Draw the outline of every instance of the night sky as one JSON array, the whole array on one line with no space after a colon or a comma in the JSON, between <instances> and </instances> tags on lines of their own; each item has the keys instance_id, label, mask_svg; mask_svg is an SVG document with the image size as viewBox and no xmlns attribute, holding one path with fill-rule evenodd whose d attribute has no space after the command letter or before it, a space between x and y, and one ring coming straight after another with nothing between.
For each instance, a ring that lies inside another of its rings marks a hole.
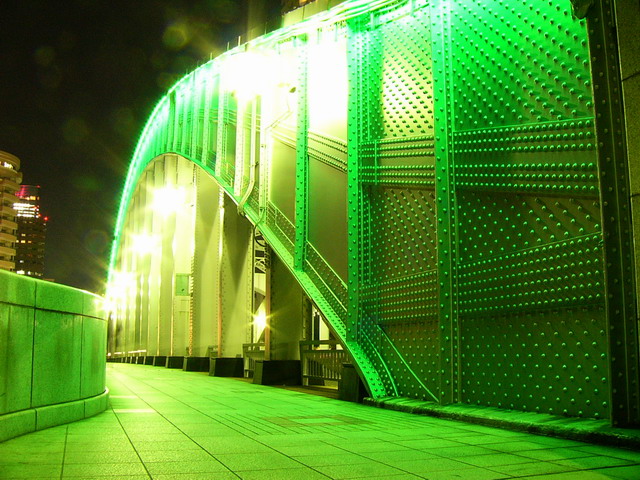
<instances>
[{"instance_id":1,"label":"night sky","mask_svg":"<svg viewBox=\"0 0 640 480\"><path fill-rule=\"evenodd\" d=\"M175 1L167 0L106 1L102 0L7 0L0 3L0 149L20 157L23 183L41 185L41 212L49 217L44 274L57 282L102 293L117 208L129 161L139 135L156 102L175 81L201 63L220 53L243 32L245 15L242 1L226 0Z\"/></svg>"}]
</instances>

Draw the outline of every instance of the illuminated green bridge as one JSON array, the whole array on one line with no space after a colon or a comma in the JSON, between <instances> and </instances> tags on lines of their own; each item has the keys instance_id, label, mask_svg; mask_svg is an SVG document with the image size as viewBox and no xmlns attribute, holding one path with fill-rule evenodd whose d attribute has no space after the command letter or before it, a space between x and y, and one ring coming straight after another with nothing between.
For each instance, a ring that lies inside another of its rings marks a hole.
<instances>
[{"instance_id":1,"label":"illuminated green bridge","mask_svg":"<svg viewBox=\"0 0 640 480\"><path fill-rule=\"evenodd\" d=\"M401 396L438 405L456 404L610 420L620 426L639 423L638 343L629 184L620 80L609 2L597 2L586 19L579 19L587 2L549 1L378 0L349 2L236 47L183 77L156 106L138 142L124 187L111 259L108 298L110 305L108 352L111 358L189 368L211 357L215 374L253 376L256 383L287 383L297 378L306 384L351 385L357 397L358 375L364 384L362 394L381 401Z\"/></svg>"}]
</instances>

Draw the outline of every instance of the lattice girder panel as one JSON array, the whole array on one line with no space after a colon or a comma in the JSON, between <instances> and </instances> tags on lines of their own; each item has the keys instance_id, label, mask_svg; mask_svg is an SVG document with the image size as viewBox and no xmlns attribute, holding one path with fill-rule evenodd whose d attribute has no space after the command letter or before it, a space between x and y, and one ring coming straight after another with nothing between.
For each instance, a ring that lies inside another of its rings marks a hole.
<instances>
[{"instance_id":1,"label":"lattice girder panel","mask_svg":"<svg viewBox=\"0 0 640 480\"><path fill-rule=\"evenodd\" d=\"M313 263L319 258L346 283L348 274L347 257L347 125L349 89L347 53L347 29L345 24L340 23L318 30L309 36L306 77L307 85L307 110L308 118L306 136L300 143L306 148L306 156L300 160L299 175L306 174L305 197L300 197L298 205L301 214L306 216L306 232L306 242L301 241L305 235L299 235L303 249L308 242L319 256L307 255L306 261ZM317 270L323 266L315 264Z\"/></svg>"},{"instance_id":2,"label":"lattice girder panel","mask_svg":"<svg viewBox=\"0 0 640 480\"><path fill-rule=\"evenodd\" d=\"M287 250L290 255L294 254L295 231L295 227L286 216L271 203L269 201L266 211L265 224L268 229L269 233L275 236L280 244Z\"/></svg>"},{"instance_id":3,"label":"lattice girder panel","mask_svg":"<svg viewBox=\"0 0 640 480\"><path fill-rule=\"evenodd\" d=\"M232 189L234 184L236 168L237 130L238 120L238 107L236 98L230 91L222 94L224 105L220 117L220 124L217 142L219 165L219 174L224 184Z\"/></svg>"},{"instance_id":4,"label":"lattice girder panel","mask_svg":"<svg viewBox=\"0 0 640 480\"><path fill-rule=\"evenodd\" d=\"M342 320L342 329L344 326L344 320L347 316L348 294L346 286L340 277L320 255L311 244L307 244L307 263L304 270L316 286L323 294L324 299L329 303L334 311L339 315Z\"/></svg>"},{"instance_id":5,"label":"lattice girder panel","mask_svg":"<svg viewBox=\"0 0 640 480\"><path fill-rule=\"evenodd\" d=\"M436 268L437 242L435 231L436 218L434 192L433 190L422 188L413 188L406 185L395 187L380 186L364 188L365 202L364 215L368 220L363 241L363 259L366 263L365 278L365 285L379 285L389 280L413 275Z\"/></svg>"},{"instance_id":6,"label":"lattice girder panel","mask_svg":"<svg viewBox=\"0 0 640 480\"><path fill-rule=\"evenodd\" d=\"M601 239L599 235L591 235L579 239L554 243L543 247L524 250L461 265L458 274L459 298L459 312L463 315L492 315L497 313L518 312L531 310L592 305L602 305L604 300L603 269Z\"/></svg>"},{"instance_id":7,"label":"lattice girder panel","mask_svg":"<svg viewBox=\"0 0 640 480\"><path fill-rule=\"evenodd\" d=\"M362 64L358 81L361 108L358 177L362 219L359 258L361 272L359 292L360 333L364 348L379 371L386 372L383 381L387 390L401 395L439 401L440 368L439 294L437 248L437 222L435 180L434 100L431 49L430 13L426 1L406 4L363 20L359 58Z\"/></svg>"},{"instance_id":8,"label":"lattice girder panel","mask_svg":"<svg viewBox=\"0 0 640 480\"><path fill-rule=\"evenodd\" d=\"M386 364L394 379L397 391L399 396L417 398L429 401L440 401L440 361L439 321L437 316L429 318L421 317L425 320L409 323L399 323L391 322L380 326L381 336L389 341L389 343L382 341L380 350L387 360Z\"/></svg>"},{"instance_id":9,"label":"lattice girder panel","mask_svg":"<svg viewBox=\"0 0 640 480\"><path fill-rule=\"evenodd\" d=\"M594 307L492 316L489 321L464 315L460 316L461 346L461 401L470 404L544 413L595 418L607 418L609 414L609 390L608 359L602 348L607 336L601 320L604 313L600 307Z\"/></svg>"},{"instance_id":10,"label":"lattice girder panel","mask_svg":"<svg viewBox=\"0 0 640 480\"><path fill-rule=\"evenodd\" d=\"M516 127L501 127L459 132L454 135L456 150L456 185L458 189L484 190L510 192L528 192L548 195L597 196L598 182L595 148L594 122L590 119L584 120L526 124Z\"/></svg>"},{"instance_id":11,"label":"lattice girder panel","mask_svg":"<svg viewBox=\"0 0 640 480\"><path fill-rule=\"evenodd\" d=\"M570 2L486 1L473 3L458 1L451 3L451 86L453 109L451 153L457 217L457 309L460 328L461 375L460 398L462 402L559 414L608 417L606 401L591 400L608 398L607 356L595 355L595 346L580 361L586 341L605 342L606 322L602 227L589 56L585 23L572 17ZM593 369L599 371L598 389L584 371ZM525 397L539 390L538 401Z\"/></svg>"},{"instance_id":12,"label":"lattice girder panel","mask_svg":"<svg viewBox=\"0 0 640 480\"><path fill-rule=\"evenodd\" d=\"M455 127L457 131L479 128L592 117L591 75L589 69L589 53L584 21L577 21L573 18L570 1L545 0L536 2L527 0L497 1L490 0L473 2L457 0L451 3L454 18L451 35L453 82L464 87L457 90Z\"/></svg>"},{"instance_id":13,"label":"lattice girder panel","mask_svg":"<svg viewBox=\"0 0 640 480\"><path fill-rule=\"evenodd\" d=\"M428 270L418 274L406 276L363 286L361 293L361 305L365 314L375 322L382 325L397 323L410 323L423 322L427 320L435 321L439 318L437 274L437 270Z\"/></svg>"},{"instance_id":14,"label":"lattice girder panel","mask_svg":"<svg viewBox=\"0 0 640 480\"><path fill-rule=\"evenodd\" d=\"M611 392L620 408L621 387L609 388L608 365L620 376L621 363L638 364L606 351L624 350L613 302L604 302L619 286L615 256L624 245L610 246L610 235L629 226L618 218L613 179L619 180L626 165L607 150L616 129L602 120L616 87L601 79L612 73L608 65L592 78L590 61L611 46L598 41L589 50L587 23L572 16L570 1L532 0L386 0L379 2L344 2L315 18L265 35L224 54L181 79L157 105L134 153L119 212L110 270L115 269L120 241L126 246L127 210L141 172L153 158L168 152L186 157L210 173L230 198L229 215L235 208L257 227L327 318L356 361L374 396L403 395L449 403L460 402L571 415L607 417L611 413L605 401ZM233 74L233 63L250 58L249 78L258 90L243 93ZM253 180L251 155L258 161Z\"/></svg>"},{"instance_id":15,"label":"lattice girder panel","mask_svg":"<svg viewBox=\"0 0 640 480\"><path fill-rule=\"evenodd\" d=\"M377 15L373 18L369 36L369 57L366 71L362 72L369 84L379 87L373 91L368 103L370 127L368 134L369 139L388 138L433 137L433 81L430 67L431 63L430 20L429 10L425 2L417 2L418 8L412 12L406 4L394 11Z\"/></svg>"},{"instance_id":16,"label":"lattice girder panel","mask_svg":"<svg viewBox=\"0 0 640 480\"><path fill-rule=\"evenodd\" d=\"M278 74L279 85L272 94L263 98L264 109L270 113L269 121L263 122L262 132L264 136L262 140L266 155L260 161L266 164L263 168L268 198L271 203L288 218L291 223L295 223L296 165L296 153L297 145L296 140L299 111L299 97L301 88L299 71L305 55L304 44L296 39L284 39L276 44L274 65L279 67Z\"/></svg>"}]
</instances>

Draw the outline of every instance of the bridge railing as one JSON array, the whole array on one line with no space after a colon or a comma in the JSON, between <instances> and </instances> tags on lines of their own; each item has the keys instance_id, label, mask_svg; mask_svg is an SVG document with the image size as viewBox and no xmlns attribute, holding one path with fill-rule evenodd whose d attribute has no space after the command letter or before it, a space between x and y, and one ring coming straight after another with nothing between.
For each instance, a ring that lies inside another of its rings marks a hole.
<instances>
[{"instance_id":1,"label":"bridge railing","mask_svg":"<svg viewBox=\"0 0 640 480\"><path fill-rule=\"evenodd\" d=\"M303 385L316 384L320 381L328 381L337 382L342 378L343 363L350 361L348 355L337 340L318 340L314 341L300 341L300 353L302 380Z\"/></svg>"},{"instance_id":2,"label":"bridge railing","mask_svg":"<svg viewBox=\"0 0 640 480\"><path fill-rule=\"evenodd\" d=\"M244 378L252 378L255 370L255 365L257 360L263 360L264 358L265 342L260 342L258 343L247 343L242 346L243 351L244 367Z\"/></svg>"}]
</instances>

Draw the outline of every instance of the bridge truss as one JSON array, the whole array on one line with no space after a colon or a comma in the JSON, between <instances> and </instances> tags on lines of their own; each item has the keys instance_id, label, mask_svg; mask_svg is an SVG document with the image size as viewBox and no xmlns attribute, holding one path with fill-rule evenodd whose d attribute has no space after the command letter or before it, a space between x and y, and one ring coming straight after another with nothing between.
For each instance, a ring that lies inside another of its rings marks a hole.
<instances>
[{"instance_id":1,"label":"bridge truss","mask_svg":"<svg viewBox=\"0 0 640 480\"><path fill-rule=\"evenodd\" d=\"M599 82L590 59L601 31L588 35L587 20L576 18L569 1L535 1L389 0L372 2L352 1L244 44L203 65L180 80L156 106L139 140L124 188L111 261L111 278L131 264L123 250L132 209L142 179L158 158L175 153L211 177L232 206L258 230L320 310L355 361L372 397L405 396L446 404L456 402L527 411L611 419L623 425L638 418L636 305L617 286L630 255L629 242L612 243L618 228L604 219L625 217L604 184L611 156L605 153L608 131L599 121ZM218 209L221 202L214 194L206 208Z\"/></svg>"}]
</instances>

